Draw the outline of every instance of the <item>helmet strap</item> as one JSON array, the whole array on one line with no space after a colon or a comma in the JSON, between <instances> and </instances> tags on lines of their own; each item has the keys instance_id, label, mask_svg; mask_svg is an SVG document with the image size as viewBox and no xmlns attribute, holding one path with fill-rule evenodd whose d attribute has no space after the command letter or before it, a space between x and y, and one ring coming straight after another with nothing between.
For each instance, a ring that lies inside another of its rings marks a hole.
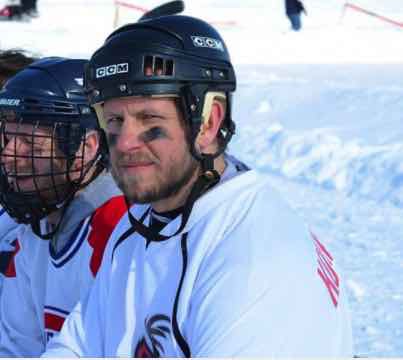
<instances>
[{"instance_id":1,"label":"helmet strap","mask_svg":"<svg viewBox=\"0 0 403 360\"><path fill-rule=\"evenodd\" d=\"M207 166L213 170L207 171L201 174L194 184L183 208L181 224L178 229L174 234L167 236L155 231L143 224L143 219L138 220L131 214L128 199L125 197L127 205L129 220L134 230L147 239L147 242L154 241L163 241L179 234L185 228L196 200L208 190L219 182L220 176L218 172L213 167L214 157L209 157L205 159Z\"/></svg>"}]
</instances>

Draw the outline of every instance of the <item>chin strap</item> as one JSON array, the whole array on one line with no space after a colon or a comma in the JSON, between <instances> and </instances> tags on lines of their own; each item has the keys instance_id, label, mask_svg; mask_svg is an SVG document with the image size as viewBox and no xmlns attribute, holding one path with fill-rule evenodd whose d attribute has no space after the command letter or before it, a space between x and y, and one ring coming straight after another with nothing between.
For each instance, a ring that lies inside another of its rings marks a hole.
<instances>
[{"instance_id":1,"label":"chin strap","mask_svg":"<svg viewBox=\"0 0 403 360\"><path fill-rule=\"evenodd\" d=\"M166 236L152 230L134 217L129 210L128 213L129 220L134 230L147 239L147 241L163 241L179 234L185 227L189 218L194 205L198 198L200 197L220 181L220 174L214 168L214 155L206 154L202 154L201 159L202 173L195 182L187 199L184 205L183 210L181 224L176 232L170 236ZM130 210L130 206L126 197L127 206Z\"/></svg>"}]
</instances>

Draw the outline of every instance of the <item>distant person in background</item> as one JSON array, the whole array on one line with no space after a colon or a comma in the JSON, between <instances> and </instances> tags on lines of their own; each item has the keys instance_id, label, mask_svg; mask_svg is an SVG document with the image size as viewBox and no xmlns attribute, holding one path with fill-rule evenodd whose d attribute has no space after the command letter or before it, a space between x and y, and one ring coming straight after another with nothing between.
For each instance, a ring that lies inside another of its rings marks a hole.
<instances>
[{"instance_id":1,"label":"distant person in background","mask_svg":"<svg viewBox=\"0 0 403 360\"><path fill-rule=\"evenodd\" d=\"M39 16L39 14L37 8L37 0L21 0L23 13L31 17L35 18Z\"/></svg>"},{"instance_id":2,"label":"distant person in background","mask_svg":"<svg viewBox=\"0 0 403 360\"><path fill-rule=\"evenodd\" d=\"M2 3L3 7L0 7L0 20L18 20L22 18L22 10L21 1L19 0L9 0L4 3L6 4Z\"/></svg>"},{"instance_id":3,"label":"distant person in background","mask_svg":"<svg viewBox=\"0 0 403 360\"><path fill-rule=\"evenodd\" d=\"M39 14L37 10L37 0L8 0L4 6L0 10L0 20L25 21L29 21L33 18L37 18Z\"/></svg>"},{"instance_id":4,"label":"distant person in background","mask_svg":"<svg viewBox=\"0 0 403 360\"><path fill-rule=\"evenodd\" d=\"M2 207L0 207L0 274L6 274L11 257L14 251L14 247L12 244L16 238L17 226L16 222L8 215ZM35 60L33 57L27 55L23 50L13 49L9 50L0 50L0 90L6 81ZM1 292L3 275L0 275L0 294Z\"/></svg>"},{"instance_id":5,"label":"distant person in background","mask_svg":"<svg viewBox=\"0 0 403 360\"><path fill-rule=\"evenodd\" d=\"M305 16L307 14L306 10L303 4L300 0L285 0L285 6L286 14L289 19L291 24L292 30L296 31L300 30L302 26L301 19L301 12L305 12Z\"/></svg>"}]
</instances>

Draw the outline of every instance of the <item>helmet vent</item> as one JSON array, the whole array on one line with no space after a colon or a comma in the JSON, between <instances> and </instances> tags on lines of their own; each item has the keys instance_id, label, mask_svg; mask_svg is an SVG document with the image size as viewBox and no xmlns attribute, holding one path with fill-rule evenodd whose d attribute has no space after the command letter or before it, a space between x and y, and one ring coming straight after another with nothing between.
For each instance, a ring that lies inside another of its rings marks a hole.
<instances>
[{"instance_id":1,"label":"helmet vent","mask_svg":"<svg viewBox=\"0 0 403 360\"><path fill-rule=\"evenodd\" d=\"M66 102L56 101L52 102L46 101L41 101L37 99L33 98L24 98L25 108L26 111L44 113L56 113L71 114L76 112L74 105L70 104Z\"/></svg>"},{"instance_id":2,"label":"helmet vent","mask_svg":"<svg viewBox=\"0 0 403 360\"><path fill-rule=\"evenodd\" d=\"M165 59L161 57L149 55L145 55L144 58L144 65L143 72L145 76L174 76L174 61L171 59Z\"/></svg>"}]
</instances>

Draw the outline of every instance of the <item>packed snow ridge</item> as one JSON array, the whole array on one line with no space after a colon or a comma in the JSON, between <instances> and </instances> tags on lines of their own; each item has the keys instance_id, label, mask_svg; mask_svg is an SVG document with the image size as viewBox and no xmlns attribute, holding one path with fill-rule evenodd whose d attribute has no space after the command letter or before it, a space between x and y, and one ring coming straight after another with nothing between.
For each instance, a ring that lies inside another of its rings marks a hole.
<instances>
[{"instance_id":1,"label":"packed snow ridge","mask_svg":"<svg viewBox=\"0 0 403 360\"><path fill-rule=\"evenodd\" d=\"M389 200L397 205L403 205L403 144L367 146L360 144L358 140L342 141L338 136L327 134L325 130L315 129L291 135L280 123L275 123L268 127L266 134L259 134L258 128L255 134L249 134L255 137L261 149L250 149L245 154L244 159L251 162L255 162L258 167L277 172L291 179L312 183L327 188L335 189L350 195L359 195L379 201ZM256 158L256 153L261 153L260 157ZM253 128L247 129L253 133Z\"/></svg>"}]
</instances>

